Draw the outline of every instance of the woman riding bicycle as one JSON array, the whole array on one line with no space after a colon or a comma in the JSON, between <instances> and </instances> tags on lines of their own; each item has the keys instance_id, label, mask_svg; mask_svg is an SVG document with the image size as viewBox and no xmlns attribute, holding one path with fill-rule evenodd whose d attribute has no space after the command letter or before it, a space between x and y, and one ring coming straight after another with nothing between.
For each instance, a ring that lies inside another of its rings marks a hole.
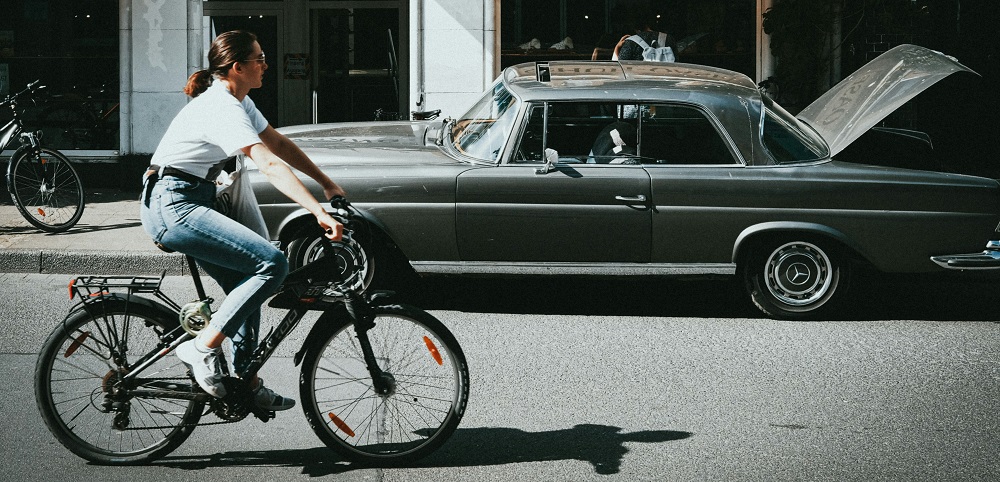
<instances>
[{"instance_id":1,"label":"woman riding bicycle","mask_svg":"<svg viewBox=\"0 0 1000 482\"><path fill-rule=\"evenodd\" d=\"M227 337L233 339L235 368L238 374L247 365L257 342L261 305L282 283L289 269L285 255L260 234L215 210L216 184L209 176L230 157L241 153L252 159L258 168L277 189L313 214L330 240L340 240L343 227L328 214L288 166L295 167L322 185L325 197L344 196L344 191L321 171L294 143L271 127L247 94L251 89L261 87L264 72L268 67L255 35L244 31L232 31L218 35L208 52L209 68L191 75L184 90L192 99L174 118L153 155L140 209L142 226L158 245L190 255L218 282L227 295L211 318L211 323L194 339L180 345L176 351L178 357L191 368L195 379L207 393L220 398L226 395L222 382L224 358L220 347ZM258 380L249 380L258 406L270 410L285 410L294 406L295 401L276 394Z\"/></svg>"}]
</instances>

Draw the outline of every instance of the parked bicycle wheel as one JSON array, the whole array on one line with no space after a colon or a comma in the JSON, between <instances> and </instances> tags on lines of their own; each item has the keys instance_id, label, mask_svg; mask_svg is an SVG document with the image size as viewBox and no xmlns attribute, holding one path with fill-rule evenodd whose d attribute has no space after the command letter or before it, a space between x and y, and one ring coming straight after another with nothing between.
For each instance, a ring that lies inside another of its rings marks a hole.
<instances>
[{"instance_id":1,"label":"parked bicycle wheel","mask_svg":"<svg viewBox=\"0 0 1000 482\"><path fill-rule=\"evenodd\" d=\"M331 328L329 337L319 337L308 349L300 380L300 393L306 418L320 439L331 448L351 461L381 465L405 463L423 457L444 443L457 427L464 413L468 401L469 377L465 356L453 335L433 316L419 309L403 305L375 306L375 327L367 332L376 360L390 383L388 394L376 393L357 339L353 324L341 311L327 312L316 323L328 323Z\"/></svg>"},{"instance_id":2,"label":"parked bicycle wheel","mask_svg":"<svg viewBox=\"0 0 1000 482\"><path fill-rule=\"evenodd\" d=\"M40 352L35 373L36 400L43 419L50 430L63 445L82 458L100 464L132 464L146 462L167 454L181 444L190 434L202 415L205 403L163 394L194 393L186 366L174 356L167 355L143 370L133 382L121 382L122 378L146 358L157 353L162 334L179 329L176 315L140 302L127 303L121 298L91 303L90 312L78 311L53 331Z\"/></svg>"},{"instance_id":3,"label":"parked bicycle wheel","mask_svg":"<svg viewBox=\"0 0 1000 482\"><path fill-rule=\"evenodd\" d=\"M8 182L8 189L15 204L24 218L34 226L48 232L61 232L67 230L76 224L83 214L85 203L83 185L79 175L68 159L56 150L42 148L38 157L27 150L11 161Z\"/></svg>"}]
</instances>

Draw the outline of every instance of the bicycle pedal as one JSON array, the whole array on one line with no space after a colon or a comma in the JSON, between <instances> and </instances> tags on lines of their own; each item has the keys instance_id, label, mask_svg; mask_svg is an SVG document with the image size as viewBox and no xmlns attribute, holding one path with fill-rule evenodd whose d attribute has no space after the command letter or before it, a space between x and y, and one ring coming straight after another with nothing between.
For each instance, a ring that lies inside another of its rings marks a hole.
<instances>
[{"instance_id":1,"label":"bicycle pedal","mask_svg":"<svg viewBox=\"0 0 1000 482\"><path fill-rule=\"evenodd\" d=\"M263 422L266 423L272 419L276 418L276 411L265 411L256 409L251 411L254 415L254 416Z\"/></svg>"}]
</instances>

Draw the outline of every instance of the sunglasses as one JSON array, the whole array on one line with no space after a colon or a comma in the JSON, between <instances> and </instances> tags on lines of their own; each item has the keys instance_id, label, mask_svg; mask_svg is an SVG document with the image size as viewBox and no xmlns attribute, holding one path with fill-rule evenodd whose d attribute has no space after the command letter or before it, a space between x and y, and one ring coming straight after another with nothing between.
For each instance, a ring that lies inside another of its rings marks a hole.
<instances>
[{"instance_id":1,"label":"sunglasses","mask_svg":"<svg viewBox=\"0 0 1000 482\"><path fill-rule=\"evenodd\" d=\"M266 57L264 53L262 52L259 58L249 59L242 61L245 62L257 62L257 61L266 63Z\"/></svg>"}]
</instances>

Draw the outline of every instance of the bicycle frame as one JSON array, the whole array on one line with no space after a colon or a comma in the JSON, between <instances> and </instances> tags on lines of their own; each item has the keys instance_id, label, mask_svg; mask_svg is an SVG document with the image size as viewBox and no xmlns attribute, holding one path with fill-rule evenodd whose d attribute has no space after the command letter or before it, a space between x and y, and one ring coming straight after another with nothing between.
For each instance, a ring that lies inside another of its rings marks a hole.
<instances>
[{"instance_id":1,"label":"bicycle frame","mask_svg":"<svg viewBox=\"0 0 1000 482\"><path fill-rule=\"evenodd\" d=\"M129 297L136 293L150 293L166 303L173 312L179 313L182 308L159 289L165 274L158 279L134 277L115 278L111 277L93 277L77 278L70 286L71 291L75 290L85 309L105 296L115 296L106 290L113 288L127 288ZM245 380L252 379L269 359L287 336L296 328L307 311L328 309L332 304L325 302L314 305L291 307L280 322L261 340L251 356L251 361L243 373L236 374ZM375 387L379 393L387 393L389 385L377 363L370 342L365 334L374 324L371 316L366 313L368 305L359 294L351 292L345 299L337 301L344 304L355 326L362 351ZM180 326L162 335L158 349L145 355L136 362L122 379L126 386L141 386L143 381L139 376L144 370L172 352L182 343L191 339L193 335L184 331ZM211 396L204 393L191 393L173 390L129 389L130 395L205 401L211 400ZM305 267L290 274L293 285L282 290L290 293L296 299L303 297L312 301L308 285L295 286L295 276L307 275L311 272L326 271L324 263L318 262L313 266ZM211 302L204 289L195 260L191 256L185 255L200 301ZM114 279L123 279L121 283L115 284Z\"/></svg>"},{"instance_id":2,"label":"bicycle frame","mask_svg":"<svg viewBox=\"0 0 1000 482\"><path fill-rule=\"evenodd\" d=\"M0 130L0 151L4 150L18 134L21 132L22 128L19 119L14 118Z\"/></svg>"}]
</instances>

